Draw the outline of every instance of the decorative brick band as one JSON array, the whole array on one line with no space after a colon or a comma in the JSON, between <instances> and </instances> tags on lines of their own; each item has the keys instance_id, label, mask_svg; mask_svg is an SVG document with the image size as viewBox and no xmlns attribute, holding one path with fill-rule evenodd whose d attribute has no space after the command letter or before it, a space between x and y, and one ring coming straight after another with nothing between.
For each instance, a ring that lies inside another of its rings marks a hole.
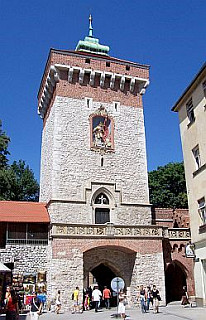
<instances>
[{"instance_id":1,"label":"decorative brick band","mask_svg":"<svg viewBox=\"0 0 206 320\"><path fill-rule=\"evenodd\" d=\"M52 227L50 235L52 238L57 237L84 237L91 238L96 237L100 238L104 237L127 238L163 238L163 228L158 226L119 226L109 223L102 225L83 225L77 224L79 225L71 224L73 225L65 224L61 224L57 223L52 225Z\"/></svg>"}]
</instances>

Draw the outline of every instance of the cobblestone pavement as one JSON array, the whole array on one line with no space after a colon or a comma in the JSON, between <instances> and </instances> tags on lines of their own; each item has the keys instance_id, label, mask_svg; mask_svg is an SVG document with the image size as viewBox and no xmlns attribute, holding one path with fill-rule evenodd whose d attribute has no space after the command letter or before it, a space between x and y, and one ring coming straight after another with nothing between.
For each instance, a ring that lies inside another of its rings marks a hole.
<instances>
[{"instance_id":1,"label":"cobblestone pavement","mask_svg":"<svg viewBox=\"0 0 206 320\"><path fill-rule=\"evenodd\" d=\"M136 320L143 320L141 319L150 320L156 319L165 320L206 320L206 308L200 308L196 307L192 308L188 307L185 308L180 305L169 305L166 307L160 307L160 314L154 314L152 310L146 314L142 314L140 310L128 309L127 311L126 309L127 319ZM109 309L111 310L101 309L97 314L92 310L84 312L81 314L71 314L71 312L63 312L58 315L52 312L45 312L40 316L40 320L100 320L115 319L116 312L116 308ZM24 315L21 315L20 320L29 320L29 318ZM5 320L5 316L1 314L0 320Z\"/></svg>"}]
</instances>

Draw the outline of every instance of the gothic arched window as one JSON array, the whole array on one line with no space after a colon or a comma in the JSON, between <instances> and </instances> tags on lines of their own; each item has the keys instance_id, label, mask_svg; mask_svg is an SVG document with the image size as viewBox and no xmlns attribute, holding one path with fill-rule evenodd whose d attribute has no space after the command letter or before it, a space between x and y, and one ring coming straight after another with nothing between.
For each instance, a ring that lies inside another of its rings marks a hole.
<instances>
[{"instance_id":1,"label":"gothic arched window","mask_svg":"<svg viewBox=\"0 0 206 320\"><path fill-rule=\"evenodd\" d=\"M101 193L95 198L95 202L93 203L98 204L109 204L109 200L107 196L103 193Z\"/></svg>"},{"instance_id":2,"label":"gothic arched window","mask_svg":"<svg viewBox=\"0 0 206 320\"><path fill-rule=\"evenodd\" d=\"M110 213L109 200L107 196L103 193L101 193L97 195L94 202L95 210L95 224L103 224L107 222L110 222Z\"/></svg>"}]
</instances>

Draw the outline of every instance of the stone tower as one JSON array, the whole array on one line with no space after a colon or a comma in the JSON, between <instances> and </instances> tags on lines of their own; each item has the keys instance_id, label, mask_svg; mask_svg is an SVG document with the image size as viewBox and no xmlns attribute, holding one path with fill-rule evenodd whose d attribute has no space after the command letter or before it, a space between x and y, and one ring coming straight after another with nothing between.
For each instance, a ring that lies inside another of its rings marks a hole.
<instances>
[{"instance_id":1,"label":"stone tower","mask_svg":"<svg viewBox=\"0 0 206 320\"><path fill-rule=\"evenodd\" d=\"M109 47L100 44L98 39L93 36L92 20L90 16L89 36L79 42L75 51L51 49L47 61L38 96L38 111L43 120L40 201L46 202L51 221L50 239L48 253L48 267L47 278L49 295L55 296L57 289L61 290L63 303L69 308L71 303L68 299L76 285L82 289L97 282L100 287L110 284L113 277L118 276L124 279L131 306L136 302L137 286L141 284L147 285L155 282L160 289L164 300L164 272L162 248L162 227L151 226L151 210L149 202L144 122L142 97L149 82L149 66L114 58L109 56Z\"/></svg>"}]
</instances>

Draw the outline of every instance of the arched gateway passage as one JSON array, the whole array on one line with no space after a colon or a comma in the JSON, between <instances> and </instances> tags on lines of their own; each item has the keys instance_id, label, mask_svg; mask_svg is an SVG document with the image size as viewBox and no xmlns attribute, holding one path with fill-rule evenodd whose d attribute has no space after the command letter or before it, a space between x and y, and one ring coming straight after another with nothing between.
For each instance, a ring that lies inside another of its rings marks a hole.
<instances>
[{"instance_id":1,"label":"arched gateway passage","mask_svg":"<svg viewBox=\"0 0 206 320\"><path fill-rule=\"evenodd\" d=\"M84 288L87 288L88 286L92 286L97 282L102 291L105 285L111 288L111 280L115 277L120 277L124 279L125 283L125 288L131 287L131 281L136 257L136 253L130 249L125 248L116 246L100 246L86 251L84 254Z\"/></svg>"},{"instance_id":2,"label":"arched gateway passage","mask_svg":"<svg viewBox=\"0 0 206 320\"><path fill-rule=\"evenodd\" d=\"M116 277L116 274L107 266L104 264L102 263L96 267L92 270L91 271L92 278L94 283L98 283L99 288L102 292L104 288L104 286L107 286L111 291L112 293L111 284L112 279ZM116 298L113 294L110 302L111 306L116 306Z\"/></svg>"},{"instance_id":3,"label":"arched gateway passage","mask_svg":"<svg viewBox=\"0 0 206 320\"><path fill-rule=\"evenodd\" d=\"M166 270L165 274L166 294L166 302L168 303L174 301L180 301L182 296L183 290L183 286L186 286L186 274L182 266L175 262L171 262L173 263L169 264Z\"/></svg>"},{"instance_id":4,"label":"arched gateway passage","mask_svg":"<svg viewBox=\"0 0 206 320\"><path fill-rule=\"evenodd\" d=\"M111 285L111 281L115 276L116 278L116 275L109 267L102 263L90 271L93 277L94 280L95 278L95 282L97 282L99 286L100 290L103 290L104 286L107 286L109 289Z\"/></svg>"},{"instance_id":5,"label":"arched gateway passage","mask_svg":"<svg viewBox=\"0 0 206 320\"><path fill-rule=\"evenodd\" d=\"M93 287L97 283L101 291L103 290L104 286L106 286L111 290L111 280L116 277L120 277L124 279L125 285L125 289L131 286L131 282L136 256L136 252L128 248L116 246L99 246L84 252L84 289L90 286ZM116 306L116 297L114 296L111 301L111 305Z\"/></svg>"}]
</instances>

